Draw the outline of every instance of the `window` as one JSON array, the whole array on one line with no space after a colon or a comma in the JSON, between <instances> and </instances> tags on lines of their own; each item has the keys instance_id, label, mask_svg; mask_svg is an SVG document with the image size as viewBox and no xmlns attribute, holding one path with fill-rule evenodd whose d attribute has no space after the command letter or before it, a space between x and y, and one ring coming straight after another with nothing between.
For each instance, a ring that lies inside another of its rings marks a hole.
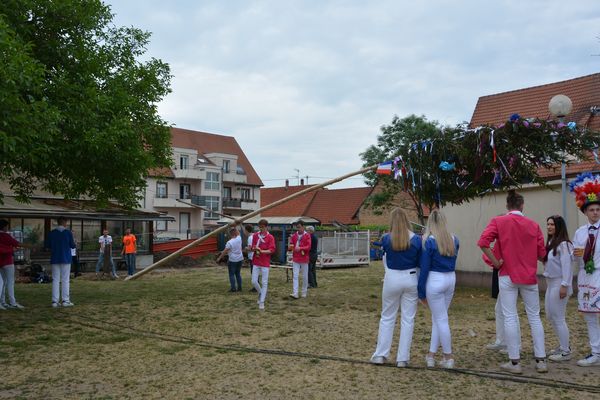
<instances>
[{"instance_id":1,"label":"window","mask_svg":"<svg viewBox=\"0 0 600 400\"><path fill-rule=\"evenodd\" d=\"M224 200L233 198L232 197L231 193L231 187L223 187L223 196Z\"/></svg>"},{"instance_id":2,"label":"window","mask_svg":"<svg viewBox=\"0 0 600 400\"><path fill-rule=\"evenodd\" d=\"M241 175L246 175L246 173L243 167L239 164L238 163L236 170L236 174Z\"/></svg>"},{"instance_id":3,"label":"window","mask_svg":"<svg viewBox=\"0 0 600 400\"><path fill-rule=\"evenodd\" d=\"M156 197L159 198L166 198L168 197L167 184L166 182L157 182L156 189Z\"/></svg>"},{"instance_id":4,"label":"window","mask_svg":"<svg viewBox=\"0 0 600 400\"><path fill-rule=\"evenodd\" d=\"M179 198L182 199L191 199L190 184L180 184L180 191Z\"/></svg>"},{"instance_id":5,"label":"window","mask_svg":"<svg viewBox=\"0 0 600 400\"><path fill-rule=\"evenodd\" d=\"M160 220L155 222L155 230L158 231L167 231L167 221L160 221Z\"/></svg>"},{"instance_id":6,"label":"window","mask_svg":"<svg viewBox=\"0 0 600 400\"><path fill-rule=\"evenodd\" d=\"M251 190L248 188L241 188L241 199L244 200L250 200L251 198Z\"/></svg>"},{"instance_id":7,"label":"window","mask_svg":"<svg viewBox=\"0 0 600 400\"><path fill-rule=\"evenodd\" d=\"M180 168L181 170L188 169L189 165L189 156L187 155L180 155Z\"/></svg>"},{"instance_id":8,"label":"window","mask_svg":"<svg viewBox=\"0 0 600 400\"><path fill-rule=\"evenodd\" d=\"M99 251L98 239L101 234L101 225L100 221L96 220L84 220L82 229L83 233L82 237L81 248L80 246L81 251Z\"/></svg>"},{"instance_id":9,"label":"window","mask_svg":"<svg viewBox=\"0 0 600 400\"><path fill-rule=\"evenodd\" d=\"M210 190L219 190L220 188L219 177L219 173L213 172L207 172L206 174L205 189Z\"/></svg>"},{"instance_id":10,"label":"window","mask_svg":"<svg viewBox=\"0 0 600 400\"><path fill-rule=\"evenodd\" d=\"M230 160L223 160L223 172L225 173L229 173L230 171Z\"/></svg>"},{"instance_id":11,"label":"window","mask_svg":"<svg viewBox=\"0 0 600 400\"><path fill-rule=\"evenodd\" d=\"M219 197L217 196L204 196L204 207L210 210L219 212ZM211 212L205 211L205 218L208 219L218 219L219 215L215 213Z\"/></svg>"}]
</instances>

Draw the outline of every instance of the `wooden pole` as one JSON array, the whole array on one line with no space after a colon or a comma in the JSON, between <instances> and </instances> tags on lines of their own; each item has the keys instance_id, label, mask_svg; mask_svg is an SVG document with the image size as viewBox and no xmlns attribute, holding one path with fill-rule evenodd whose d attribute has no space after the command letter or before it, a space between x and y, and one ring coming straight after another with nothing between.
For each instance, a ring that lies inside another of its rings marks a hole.
<instances>
[{"instance_id":1,"label":"wooden pole","mask_svg":"<svg viewBox=\"0 0 600 400\"><path fill-rule=\"evenodd\" d=\"M305 189L258 209L214 230L183 247L170 255L126 278L125 281L134 280L155 269L161 265L176 258L187 250L192 248L209 238L216 235L221 232L225 231L230 227L235 226L267 210L277 206L297 197L351 177L357 175L376 169L378 165L373 165L341 176L322 183L317 185L311 186Z\"/></svg>"}]
</instances>

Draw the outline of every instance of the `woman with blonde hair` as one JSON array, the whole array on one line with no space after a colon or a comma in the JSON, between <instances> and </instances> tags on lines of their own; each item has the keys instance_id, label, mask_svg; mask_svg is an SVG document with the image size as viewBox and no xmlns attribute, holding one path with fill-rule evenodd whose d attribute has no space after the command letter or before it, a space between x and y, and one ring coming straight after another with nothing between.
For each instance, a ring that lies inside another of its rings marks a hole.
<instances>
[{"instance_id":1,"label":"woman with blonde hair","mask_svg":"<svg viewBox=\"0 0 600 400\"><path fill-rule=\"evenodd\" d=\"M404 210L396 208L391 211L390 218L390 232L383 235L381 242L385 255L384 262L385 274L382 295L382 309L376 350L370 359L372 364L383 364L389 357L398 310L401 309L401 329L396 362L397 367L407 367L410 357L410 350L418 301L417 290L417 268L421 252L421 238L410 230L410 225Z\"/></svg>"},{"instance_id":2,"label":"woman with blonde hair","mask_svg":"<svg viewBox=\"0 0 600 400\"><path fill-rule=\"evenodd\" d=\"M439 210L433 210L429 216L426 231L423 237L423 249L420 260L420 273L418 283L418 296L422 303L430 307L432 318L432 332L429 352L426 358L427 368L435 367L434 357L441 344L443 354L443 358L438 365L449 369L454 368L454 359L451 346L451 333L448 320L448 310L454 293L455 283L455 267L459 246L459 240L448 232L446 218Z\"/></svg>"}]
</instances>

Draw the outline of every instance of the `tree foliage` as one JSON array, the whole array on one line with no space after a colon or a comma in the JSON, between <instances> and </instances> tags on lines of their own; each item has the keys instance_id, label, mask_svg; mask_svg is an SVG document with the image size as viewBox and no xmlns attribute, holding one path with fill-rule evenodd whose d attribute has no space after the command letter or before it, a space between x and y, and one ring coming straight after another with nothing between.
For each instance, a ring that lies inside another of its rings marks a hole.
<instances>
[{"instance_id":1,"label":"tree foliage","mask_svg":"<svg viewBox=\"0 0 600 400\"><path fill-rule=\"evenodd\" d=\"M73 198L88 196L103 201L113 198L128 206L136 206L148 169L170 165L170 136L168 128L157 112L157 104L170 90L170 71L167 64L155 58L140 60L145 54L150 34L132 27L114 27L110 8L98 0L3 0L0 4L0 87L0 180L7 181L22 201L27 199L36 188Z\"/></svg>"},{"instance_id":2,"label":"tree foliage","mask_svg":"<svg viewBox=\"0 0 600 400\"><path fill-rule=\"evenodd\" d=\"M372 145L361 155L365 166L376 164L388 160L394 160L396 176L376 175L373 171L365 174L366 182L371 185L381 184L382 191L372 196L369 201L375 209L390 204L397 194L404 190L412 199L422 222L425 206L430 208L447 204L459 204L489 192L517 187L526 183L547 184L540 173L543 169L554 169L563 162L569 163L588 158L590 150L597 147L600 142L600 134L577 126L573 123L565 123L535 119L523 119L515 114L505 123L498 126L483 126L470 129L465 123L453 127L443 126L422 116L411 115L402 119L395 116L390 125L383 126L376 145Z\"/></svg>"}]
</instances>

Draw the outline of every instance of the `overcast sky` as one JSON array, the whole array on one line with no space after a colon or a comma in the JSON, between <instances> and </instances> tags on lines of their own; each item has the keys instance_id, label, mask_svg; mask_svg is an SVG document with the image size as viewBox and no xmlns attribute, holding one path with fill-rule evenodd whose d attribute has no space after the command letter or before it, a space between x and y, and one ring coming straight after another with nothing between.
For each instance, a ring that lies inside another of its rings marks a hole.
<instances>
[{"instance_id":1,"label":"overcast sky","mask_svg":"<svg viewBox=\"0 0 600 400\"><path fill-rule=\"evenodd\" d=\"M159 107L162 117L177 127L234 136L267 186L282 186L286 177L296 183L297 168L313 184L360 169L362 163L359 154L376 141L380 126L389 123L395 114L401 117L414 113L448 124L469 121L479 96L568 79L600 72L600 25L600 0L508 0L491 2L478 0L366 1L279 1L105 0L112 7L117 25L134 26L153 33L147 54L169 63L173 72L172 92ZM362 179L353 179L334 187L363 186Z\"/></svg>"}]
</instances>

